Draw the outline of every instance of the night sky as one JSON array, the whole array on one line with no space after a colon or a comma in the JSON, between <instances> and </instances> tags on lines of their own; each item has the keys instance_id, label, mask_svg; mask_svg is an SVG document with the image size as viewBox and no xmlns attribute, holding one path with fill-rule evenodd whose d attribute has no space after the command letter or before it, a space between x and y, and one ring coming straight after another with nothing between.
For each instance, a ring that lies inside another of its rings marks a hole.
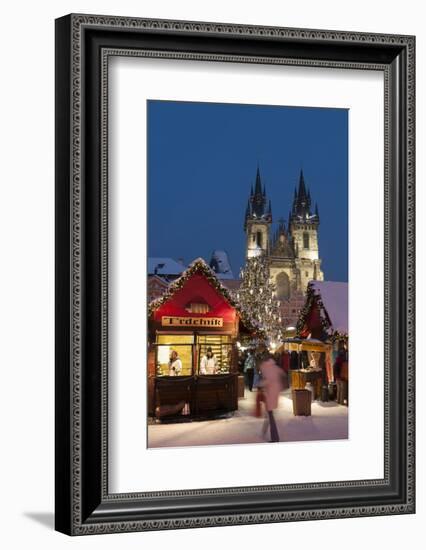
<instances>
[{"instance_id":1,"label":"night sky","mask_svg":"<svg viewBox=\"0 0 426 550\"><path fill-rule=\"evenodd\" d=\"M312 199L312 209L318 201L320 219L319 236L320 254L325 280L348 281L348 110L339 109L157 101L150 100L147 105L148 115L148 256L183 258L186 264L198 257L210 260L213 249L227 250L235 278L245 259L245 235L243 229L244 216L251 185L254 181L258 163L267 195L272 201L273 229L281 217L287 221L301 167Z\"/></svg>"}]
</instances>

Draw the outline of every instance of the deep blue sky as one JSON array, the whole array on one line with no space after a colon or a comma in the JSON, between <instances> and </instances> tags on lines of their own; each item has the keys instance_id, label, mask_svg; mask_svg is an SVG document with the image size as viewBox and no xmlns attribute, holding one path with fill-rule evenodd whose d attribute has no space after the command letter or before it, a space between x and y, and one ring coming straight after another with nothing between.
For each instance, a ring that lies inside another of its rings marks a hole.
<instances>
[{"instance_id":1,"label":"deep blue sky","mask_svg":"<svg viewBox=\"0 0 426 550\"><path fill-rule=\"evenodd\" d=\"M280 217L287 219L301 167L314 204L318 202L320 218L319 238L320 256L323 260L322 266L326 280L347 281L348 273L348 110L293 107L158 101L149 100L148 107L148 255L183 259L187 263L200 256L209 261L213 250L222 249L227 251L236 278L245 258L245 235L243 229L244 214L251 185L255 178L258 162L267 195L272 200L273 228Z\"/></svg>"}]
</instances>

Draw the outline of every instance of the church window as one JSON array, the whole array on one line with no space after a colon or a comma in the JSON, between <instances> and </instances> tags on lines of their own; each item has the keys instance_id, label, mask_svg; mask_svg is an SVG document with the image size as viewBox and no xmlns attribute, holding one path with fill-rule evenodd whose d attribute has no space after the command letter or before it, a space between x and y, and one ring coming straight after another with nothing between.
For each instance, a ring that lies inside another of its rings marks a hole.
<instances>
[{"instance_id":1,"label":"church window","mask_svg":"<svg viewBox=\"0 0 426 550\"><path fill-rule=\"evenodd\" d=\"M257 236L257 244L261 249L262 247L262 234L259 230L256 234Z\"/></svg>"},{"instance_id":2,"label":"church window","mask_svg":"<svg viewBox=\"0 0 426 550\"><path fill-rule=\"evenodd\" d=\"M309 234L308 232L304 232L303 235L303 245L304 249L309 249Z\"/></svg>"},{"instance_id":3,"label":"church window","mask_svg":"<svg viewBox=\"0 0 426 550\"><path fill-rule=\"evenodd\" d=\"M284 272L281 272L277 275L276 280L277 298L280 299L288 299L290 294L290 283L288 275Z\"/></svg>"}]
</instances>

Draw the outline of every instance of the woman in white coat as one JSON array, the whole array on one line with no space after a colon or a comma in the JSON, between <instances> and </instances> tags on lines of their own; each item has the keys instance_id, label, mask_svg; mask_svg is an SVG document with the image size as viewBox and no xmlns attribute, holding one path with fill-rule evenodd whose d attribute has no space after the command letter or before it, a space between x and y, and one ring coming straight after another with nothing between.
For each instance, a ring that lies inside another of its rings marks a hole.
<instances>
[{"instance_id":1,"label":"woman in white coat","mask_svg":"<svg viewBox=\"0 0 426 550\"><path fill-rule=\"evenodd\" d=\"M217 374L217 360L215 356L212 351L212 348L209 346L207 349L207 353L202 358L200 364L200 374Z\"/></svg>"},{"instance_id":2,"label":"woman in white coat","mask_svg":"<svg viewBox=\"0 0 426 550\"><path fill-rule=\"evenodd\" d=\"M179 376L182 370L182 362L178 355L178 353L174 350L173 349L170 356L169 365L169 376Z\"/></svg>"}]
</instances>

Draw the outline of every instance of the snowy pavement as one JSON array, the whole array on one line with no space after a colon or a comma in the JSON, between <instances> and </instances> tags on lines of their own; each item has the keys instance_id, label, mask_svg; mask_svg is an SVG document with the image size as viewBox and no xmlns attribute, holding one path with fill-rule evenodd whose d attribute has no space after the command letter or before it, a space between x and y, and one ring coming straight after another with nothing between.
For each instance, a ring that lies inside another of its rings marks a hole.
<instances>
[{"instance_id":1,"label":"snowy pavement","mask_svg":"<svg viewBox=\"0 0 426 550\"><path fill-rule=\"evenodd\" d=\"M264 419L254 417L255 399L255 392L250 392L246 389L244 398L239 400L239 409L229 418L192 422L165 424L152 424L148 426L148 448L212 445L220 445L244 443L263 443L269 440L269 430L264 438L262 431ZM312 416L293 416L291 395L290 390L285 390L280 396L278 409L274 413L280 437L281 442L344 439L348 439L348 407L332 402L323 403L318 401L312 403Z\"/></svg>"}]
</instances>

